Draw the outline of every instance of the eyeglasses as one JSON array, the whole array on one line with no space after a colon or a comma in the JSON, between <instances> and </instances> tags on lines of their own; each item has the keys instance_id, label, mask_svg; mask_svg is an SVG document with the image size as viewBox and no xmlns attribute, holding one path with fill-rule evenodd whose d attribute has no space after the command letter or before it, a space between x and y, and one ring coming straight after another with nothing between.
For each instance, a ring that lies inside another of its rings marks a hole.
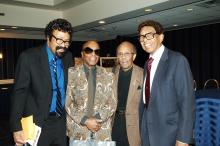
<instances>
[{"instance_id":1,"label":"eyeglasses","mask_svg":"<svg viewBox=\"0 0 220 146\"><path fill-rule=\"evenodd\" d=\"M144 40L145 39L150 40L154 38L155 34L156 34L158 33L153 33L149 32L151 33L147 33L144 35L140 35L139 38L140 42L143 42Z\"/></svg>"},{"instance_id":2,"label":"eyeglasses","mask_svg":"<svg viewBox=\"0 0 220 146\"><path fill-rule=\"evenodd\" d=\"M52 38L53 36L56 40L56 42L58 45L62 45L64 43L65 46L69 46L71 43L71 41L65 41L60 38L55 37L52 33Z\"/></svg>"},{"instance_id":3,"label":"eyeglasses","mask_svg":"<svg viewBox=\"0 0 220 146\"><path fill-rule=\"evenodd\" d=\"M94 50L88 47L87 47L83 49L83 52L87 53L85 54L90 54L94 52L95 54L95 55L99 56L100 54L100 49L98 49Z\"/></svg>"},{"instance_id":4,"label":"eyeglasses","mask_svg":"<svg viewBox=\"0 0 220 146\"><path fill-rule=\"evenodd\" d=\"M128 53L118 53L117 56L118 57L120 58L124 56L125 57L129 57L133 54L136 54L134 53L130 53L126 52Z\"/></svg>"}]
</instances>

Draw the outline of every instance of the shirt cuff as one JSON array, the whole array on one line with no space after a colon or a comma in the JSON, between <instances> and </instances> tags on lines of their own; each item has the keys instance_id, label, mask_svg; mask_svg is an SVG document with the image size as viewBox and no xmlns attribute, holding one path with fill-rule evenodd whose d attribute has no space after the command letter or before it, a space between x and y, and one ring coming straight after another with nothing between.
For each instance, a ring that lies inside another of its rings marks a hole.
<instances>
[{"instance_id":1,"label":"shirt cuff","mask_svg":"<svg viewBox=\"0 0 220 146\"><path fill-rule=\"evenodd\" d=\"M97 113L93 116L97 119L101 119L101 117L99 113Z\"/></svg>"},{"instance_id":2,"label":"shirt cuff","mask_svg":"<svg viewBox=\"0 0 220 146\"><path fill-rule=\"evenodd\" d=\"M81 119L80 124L84 126L85 126L85 123L88 118L89 117L85 116Z\"/></svg>"},{"instance_id":3,"label":"shirt cuff","mask_svg":"<svg viewBox=\"0 0 220 146\"><path fill-rule=\"evenodd\" d=\"M188 144L183 142L177 140L177 142L183 144Z\"/></svg>"}]
</instances>

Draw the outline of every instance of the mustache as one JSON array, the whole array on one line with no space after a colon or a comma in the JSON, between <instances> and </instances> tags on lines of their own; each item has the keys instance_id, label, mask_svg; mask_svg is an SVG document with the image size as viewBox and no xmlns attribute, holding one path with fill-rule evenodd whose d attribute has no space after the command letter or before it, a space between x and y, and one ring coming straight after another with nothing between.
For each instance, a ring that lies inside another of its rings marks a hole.
<instances>
[{"instance_id":1,"label":"mustache","mask_svg":"<svg viewBox=\"0 0 220 146\"><path fill-rule=\"evenodd\" d=\"M65 53L67 51L67 47L57 46L56 45L56 50L63 49Z\"/></svg>"},{"instance_id":2,"label":"mustache","mask_svg":"<svg viewBox=\"0 0 220 146\"><path fill-rule=\"evenodd\" d=\"M56 51L55 52L56 56L60 58L64 57L64 56L67 52L68 47L67 49L67 47L57 46L56 47ZM58 52L59 49L60 51L60 49L64 50L62 52Z\"/></svg>"}]
</instances>

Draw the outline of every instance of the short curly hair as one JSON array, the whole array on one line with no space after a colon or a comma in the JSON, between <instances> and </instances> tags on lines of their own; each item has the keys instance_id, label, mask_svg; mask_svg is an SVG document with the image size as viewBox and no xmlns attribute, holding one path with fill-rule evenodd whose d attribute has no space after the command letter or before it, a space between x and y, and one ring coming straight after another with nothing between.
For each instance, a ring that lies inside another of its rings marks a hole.
<instances>
[{"instance_id":1,"label":"short curly hair","mask_svg":"<svg viewBox=\"0 0 220 146\"><path fill-rule=\"evenodd\" d=\"M72 34L73 30L71 24L71 23L64 19L59 18L54 20L53 20L48 23L46 27L44 32L45 34L46 39L48 36L50 41L51 40L53 31L56 30L69 33L70 37L70 41L72 38Z\"/></svg>"},{"instance_id":2,"label":"short curly hair","mask_svg":"<svg viewBox=\"0 0 220 146\"><path fill-rule=\"evenodd\" d=\"M147 20L139 24L138 29L139 34L141 30L141 29L146 26L150 26L154 28L157 34L163 34L164 33L164 29L162 25L158 22L153 20Z\"/></svg>"}]
</instances>

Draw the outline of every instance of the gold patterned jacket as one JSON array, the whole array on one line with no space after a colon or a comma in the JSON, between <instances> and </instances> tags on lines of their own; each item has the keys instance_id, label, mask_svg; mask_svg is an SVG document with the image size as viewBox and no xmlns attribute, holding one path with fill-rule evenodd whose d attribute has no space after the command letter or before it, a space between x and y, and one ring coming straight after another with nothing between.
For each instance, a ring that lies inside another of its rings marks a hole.
<instances>
[{"instance_id":1,"label":"gold patterned jacket","mask_svg":"<svg viewBox=\"0 0 220 146\"><path fill-rule=\"evenodd\" d=\"M90 139L91 132L87 129L87 127L80 124L81 120L85 116L87 112L88 90L88 83L84 69L83 65L72 67L68 69L68 82L66 94L66 99L65 106L67 113L67 135L72 139L79 140L83 140ZM117 106L117 101L115 85L115 78L112 72L107 72L103 67L96 66L96 87L93 110L95 114L99 114L101 118L101 122L102 124L101 128L98 132L94 133L94 139L99 140L105 141L107 140L111 140L112 120L114 114Z\"/></svg>"}]
</instances>

